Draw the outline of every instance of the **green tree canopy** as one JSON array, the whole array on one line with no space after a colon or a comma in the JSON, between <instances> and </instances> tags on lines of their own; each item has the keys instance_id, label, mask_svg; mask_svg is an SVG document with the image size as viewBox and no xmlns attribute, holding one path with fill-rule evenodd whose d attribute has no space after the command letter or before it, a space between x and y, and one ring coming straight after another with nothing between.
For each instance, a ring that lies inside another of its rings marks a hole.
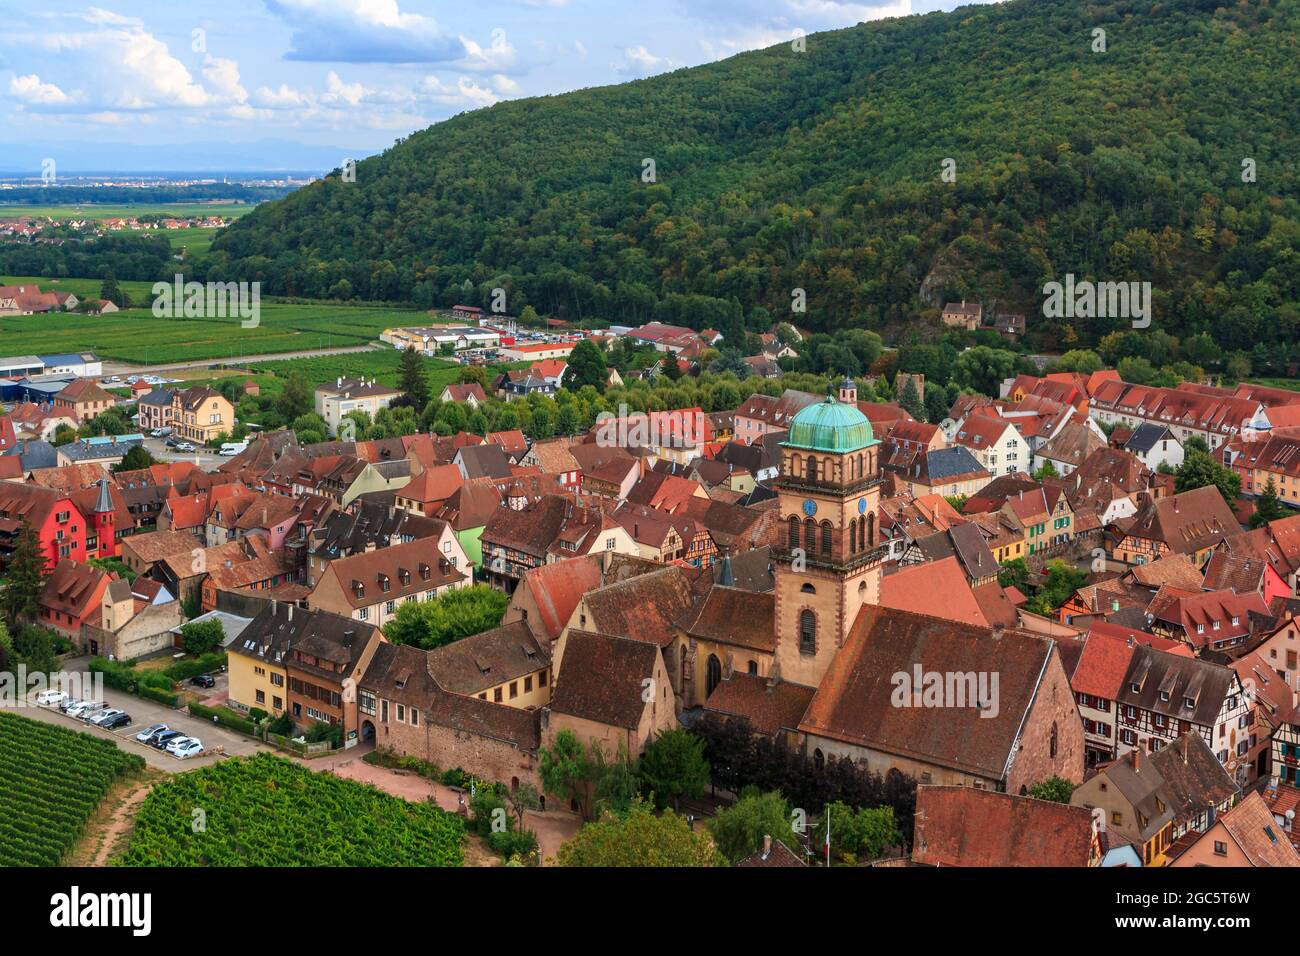
<instances>
[{"instance_id":1,"label":"green tree canopy","mask_svg":"<svg viewBox=\"0 0 1300 956\"><path fill-rule=\"evenodd\" d=\"M413 601L400 604L395 615L383 628L384 635L393 643L411 645L428 650L450 643L464 637L500 626L509 599L502 593L486 585L477 584L447 591L433 601Z\"/></svg>"},{"instance_id":2,"label":"green tree canopy","mask_svg":"<svg viewBox=\"0 0 1300 956\"><path fill-rule=\"evenodd\" d=\"M754 792L742 796L735 804L721 811L708 822L709 829L720 851L733 865L762 848L765 836L780 841L798 855L801 845L793 828L791 810L784 798L777 792L760 793Z\"/></svg>"},{"instance_id":3,"label":"green tree canopy","mask_svg":"<svg viewBox=\"0 0 1300 956\"><path fill-rule=\"evenodd\" d=\"M606 813L600 820L585 824L571 840L561 846L556 858L557 865L568 867L695 867L724 865L724 859L705 830L693 831L684 818L670 811L657 816L646 802L635 802L625 815Z\"/></svg>"}]
</instances>

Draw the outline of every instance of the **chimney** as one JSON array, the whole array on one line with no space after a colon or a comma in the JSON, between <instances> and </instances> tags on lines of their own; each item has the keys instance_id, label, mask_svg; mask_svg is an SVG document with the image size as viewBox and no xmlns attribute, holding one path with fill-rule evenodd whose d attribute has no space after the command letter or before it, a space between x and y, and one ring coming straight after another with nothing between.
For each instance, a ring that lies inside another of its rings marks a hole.
<instances>
[{"instance_id":1,"label":"chimney","mask_svg":"<svg viewBox=\"0 0 1300 956\"><path fill-rule=\"evenodd\" d=\"M292 622L294 607L295 606L291 601L286 605L287 609L287 620Z\"/></svg>"},{"instance_id":2,"label":"chimney","mask_svg":"<svg viewBox=\"0 0 1300 956\"><path fill-rule=\"evenodd\" d=\"M1140 751L1140 747L1134 747L1131 753L1131 765L1135 773L1140 771L1140 759L1139 755Z\"/></svg>"},{"instance_id":3,"label":"chimney","mask_svg":"<svg viewBox=\"0 0 1300 956\"><path fill-rule=\"evenodd\" d=\"M762 859L766 860L770 856L772 847L772 838L769 834L764 836L763 846Z\"/></svg>"}]
</instances>

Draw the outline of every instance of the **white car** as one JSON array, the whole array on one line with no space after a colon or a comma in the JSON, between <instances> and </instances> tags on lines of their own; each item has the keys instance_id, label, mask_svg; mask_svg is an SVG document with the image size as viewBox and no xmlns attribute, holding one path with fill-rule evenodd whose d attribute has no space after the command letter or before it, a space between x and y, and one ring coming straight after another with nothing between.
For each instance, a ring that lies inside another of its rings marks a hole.
<instances>
[{"instance_id":1,"label":"white car","mask_svg":"<svg viewBox=\"0 0 1300 956\"><path fill-rule=\"evenodd\" d=\"M69 697L59 703L58 707L60 711L66 713L85 702L80 699Z\"/></svg>"},{"instance_id":2,"label":"white car","mask_svg":"<svg viewBox=\"0 0 1300 956\"><path fill-rule=\"evenodd\" d=\"M177 452L187 453L196 451L196 446L188 442L181 442L174 447Z\"/></svg>"},{"instance_id":3,"label":"white car","mask_svg":"<svg viewBox=\"0 0 1300 956\"><path fill-rule=\"evenodd\" d=\"M53 690L45 690L38 694L36 700L37 705L42 706L55 706L68 699L68 695L65 692Z\"/></svg>"},{"instance_id":4,"label":"white car","mask_svg":"<svg viewBox=\"0 0 1300 956\"><path fill-rule=\"evenodd\" d=\"M95 725L100 725L107 721L124 713L122 709L110 708L94 714L90 717L88 722Z\"/></svg>"},{"instance_id":5,"label":"white car","mask_svg":"<svg viewBox=\"0 0 1300 956\"><path fill-rule=\"evenodd\" d=\"M203 745L199 739L195 738L184 738L177 744L169 745L168 751L179 759L184 759L195 756L201 755L204 751Z\"/></svg>"},{"instance_id":6,"label":"white car","mask_svg":"<svg viewBox=\"0 0 1300 956\"><path fill-rule=\"evenodd\" d=\"M91 700L83 700L70 707L66 712L69 716L81 718L85 718L103 709L107 706L104 702L100 702Z\"/></svg>"}]
</instances>

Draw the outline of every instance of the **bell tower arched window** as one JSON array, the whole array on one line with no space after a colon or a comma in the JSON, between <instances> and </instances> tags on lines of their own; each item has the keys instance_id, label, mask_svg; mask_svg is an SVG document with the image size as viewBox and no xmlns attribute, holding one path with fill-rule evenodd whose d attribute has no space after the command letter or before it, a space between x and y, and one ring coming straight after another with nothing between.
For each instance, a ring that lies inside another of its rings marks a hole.
<instances>
[{"instance_id":1,"label":"bell tower arched window","mask_svg":"<svg viewBox=\"0 0 1300 956\"><path fill-rule=\"evenodd\" d=\"M806 518L805 523L804 548L808 556L812 556L816 554L817 542L816 544L817 526L815 522L812 518Z\"/></svg>"},{"instance_id":2,"label":"bell tower arched window","mask_svg":"<svg viewBox=\"0 0 1300 956\"><path fill-rule=\"evenodd\" d=\"M821 550L824 556L828 557L832 554L833 542L833 530L830 521L823 521L821 525Z\"/></svg>"},{"instance_id":3,"label":"bell tower arched window","mask_svg":"<svg viewBox=\"0 0 1300 956\"><path fill-rule=\"evenodd\" d=\"M807 460L807 464L806 475L808 481L818 481L818 460L816 456L810 455Z\"/></svg>"},{"instance_id":4,"label":"bell tower arched window","mask_svg":"<svg viewBox=\"0 0 1300 956\"><path fill-rule=\"evenodd\" d=\"M800 649L802 653L812 654L816 653L816 615L811 609L804 609L800 615Z\"/></svg>"},{"instance_id":5,"label":"bell tower arched window","mask_svg":"<svg viewBox=\"0 0 1300 956\"><path fill-rule=\"evenodd\" d=\"M790 551L799 547L799 520L797 516L792 515L789 519L788 524L788 544Z\"/></svg>"}]
</instances>

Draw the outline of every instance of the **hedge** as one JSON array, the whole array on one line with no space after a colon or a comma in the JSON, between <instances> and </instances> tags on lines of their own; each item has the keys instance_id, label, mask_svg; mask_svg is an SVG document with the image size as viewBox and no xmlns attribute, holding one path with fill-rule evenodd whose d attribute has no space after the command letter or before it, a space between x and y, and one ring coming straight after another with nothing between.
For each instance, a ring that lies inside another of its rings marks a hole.
<instances>
[{"instance_id":1,"label":"hedge","mask_svg":"<svg viewBox=\"0 0 1300 956\"><path fill-rule=\"evenodd\" d=\"M179 661L168 666L164 672L172 681L181 682L198 675L218 670L227 663L227 654L219 652L212 652L193 659Z\"/></svg>"},{"instance_id":2,"label":"hedge","mask_svg":"<svg viewBox=\"0 0 1300 956\"><path fill-rule=\"evenodd\" d=\"M178 702L178 695L172 692L148 686L140 686L138 689L138 695L142 698L152 700L166 705L175 708Z\"/></svg>"},{"instance_id":3,"label":"hedge","mask_svg":"<svg viewBox=\"0 0 1300 956\"><path fill-rule=\"evenodd\" d=\"M193 716L209 721L215 717L217 723L228 728L250 736L258 736L257 726L251 721L225 708L209 708L192 701L188 706L189 713Z\"/></svg>"},{"instance_id":4,"label":"hedge","mask_svg":"<svg viewBox=\"0 0 1300 956\"><path fill-rule=\"evenodd\" d=\"M101 674L106 685L174 708L179 700L173 689L173 681L163 673L156 671L147 671L137 672L131 662L110 661L104 658L96 657L89 662L88 669L93 673Z\"/></svg>"}]
</instances>

